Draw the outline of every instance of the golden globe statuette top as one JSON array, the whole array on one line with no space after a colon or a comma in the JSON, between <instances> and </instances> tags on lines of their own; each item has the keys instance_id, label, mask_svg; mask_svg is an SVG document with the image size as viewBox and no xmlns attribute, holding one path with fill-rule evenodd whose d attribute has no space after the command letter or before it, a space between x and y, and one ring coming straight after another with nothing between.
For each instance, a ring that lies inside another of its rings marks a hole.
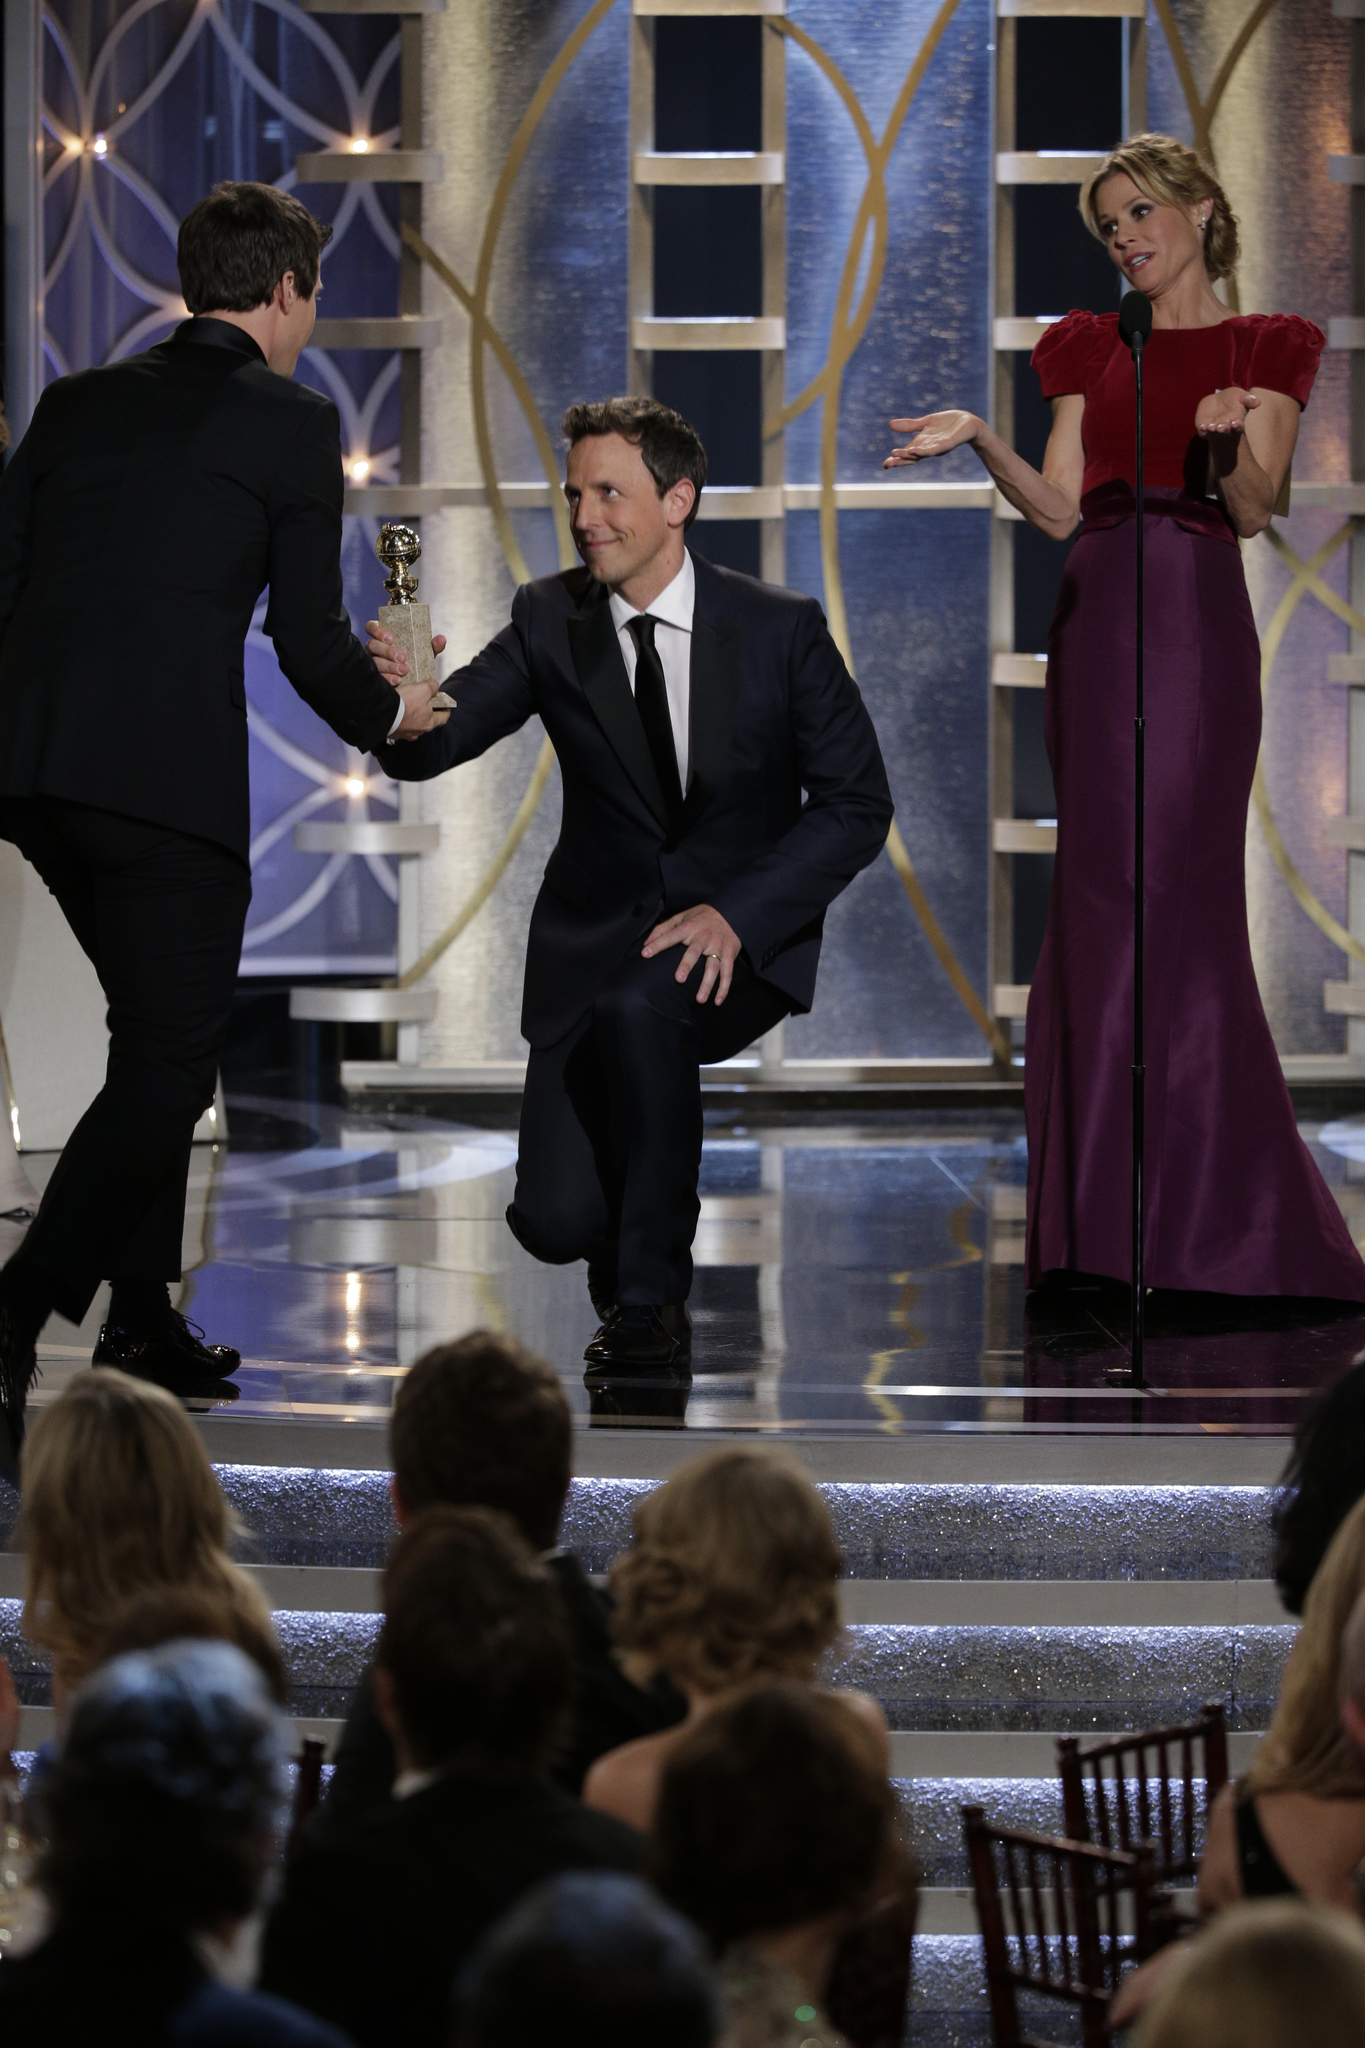
<instances>
[{"instance_id":1,"label":"golden globe statuette top","mask_svg":"<svg viewBox=\"0 0 1365 2048\"><path fill-rule=\"evenodd\" d=\"M432 684L437 680L432 644L430 607L414 602L418 581L409 568L421 555L421 542L412 527L395 521L383 524L376 542L376 555L388 571L385 584L390 601L378 610L378 624L407 656L409 678ZM437 708L454 709L454 700L438 689L431 700Z\"/></svg>"}]
</instances>

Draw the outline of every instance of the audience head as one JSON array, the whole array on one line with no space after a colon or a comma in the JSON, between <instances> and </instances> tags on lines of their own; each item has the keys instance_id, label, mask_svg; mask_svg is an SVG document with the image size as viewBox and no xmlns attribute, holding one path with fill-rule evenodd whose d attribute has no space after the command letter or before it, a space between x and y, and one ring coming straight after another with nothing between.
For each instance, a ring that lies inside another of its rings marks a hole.
<instances>
[{"instance_id":1,"label":"audience head","mask_svg":"<svg viewBox=\"0 0 1365 2048\"><path fill-rule=\"evenodd\" d=\"M1301 1614L1309 1587L1331 1541L1346 1514L1365 1493L1365 1356L1363 1352L1305 1413L1296 1430L1294 1447L1283 1475L1273 1514L1274 1575L1283 1603L1291 1614Z\"/></svg>"},{"instance_id":2,"label":"audience head","mask_svg":"<svg viewBox=\"0 0 1365 2048\"><path fill-rule=\"evenodd\" d=\"M1236 1906L1219 1915L1210 1928L1191 1941L1153 1997L1134 2038L1136 2048L1298 2048L1310 2040L1316 2048L1358 2048L1365 2035L1365 1928L1343 1913L1299 1901L1267 1900Z\"/></svg>"},{"instance_id":3,"label":"audience head","mask_svg":"<svg viewBox=\"0 0 1365 2048\"><path fill-rule=\"evenodd\" d=\"M230 1560L227 1545L239 1532L192 1422L171 1394L152 1384L105 1368L77 1375L54 1403L39 1411L28 1431L22 1462L22 1530L28 1565L24 1625L30 1640L52 1652L57 1681L69 1690L100 1661L113 1612L136 1594L173 1588L202 1590L237 1611L244 1627L270 1635L269 1607L251 1578Z\"/></svg>"},{"instance_id":4,"label":"audience head","mask_svg":"<svg viewBox=\"0 0 1365 2048\"><path fill-rule=\"evenodd\" d=\"M255 1664L276 1704L286 1706L290 1683L278 1639L269 1621L263 1623L220 1587L156 1587L134 1596L115 1611L97 1648L97 1664L129 1653L154 1649L171 1642L224 1642L233 1644Z\"/></svg>"},{"instance_id":5,"label":"audience head","mask_svg":"<svg viewBox=\"0 0 1365 2048\"><path fill-rule=\"evenodd\" d=\"M1342 1723L1348 1738L1365 1768L1365 1592L1361 1593L1352 1609L1342 1639L1339 1683Z\"/></svg>"},{"instance_id":6,"label":"audience head","mask_svg":"<svg viewBox=\"0 0 1365 2048\"><path fill-rule=\"evenodd\" d=\"M616 1639L639 1660L666 1671L679 1685L705 1695L763 1676L809 1680L840 1628L836 1584L843 1562L823 1499L798 1467L778 1457L748 1449L723 1449L692 1461L641 1500L635 1511L635 1542L612 1568Z\"/></svg>"},{"instance_id":7,"label":"audience head","mask_svg":"<svg viewBox=\"0 0 1365 2048\"><path fill-rule=\"evenodd\" d=\"M875 1738L864 1719L837 1697L800 1684L769 1682L749 1688L700 1717L672 1752L665 1767L656 1824L654 1875L663 1895L706 1933L718 1954L745 1936L789 1930L857 1912L878 1884L906 1868L899 1847L896 1805Z\"/></svg>"},{"instance_id":8,"label":"audience head","mask_svg":"<svg viewBox=\"0 0 1365 2048\"><path fill-rule=\"evenodd\" d=\"M288 1731L256 1667L236 1647L220 1643L176 1643L115 1659L96 1673L76 1695L62 1752L42 1794L49 1838L39 1877L60 1918L106 1922L116 1915L133 1933L155 1925L186 1936L245 1919L254 1908L280 1807Z\"/></svg>"},{"instance_id":9,"label":"audience head","mask_svg":"<svg viewBox=\"0 0 1365 2048\"><path fill-rule=\"evenodd\" d=\"M418 1511L397 1539L384 1576L385 1616L375 1656L376 1702L393 1731L402 1768L455 1770L485 1778L516 1780L535 1776L552 1752L571 1691L572 1652L557 1585L509 1520L486 1509L433 1504Z\"/></svg>"},{"instance_id":10,"label":"audience head","mask_svg":"<svg viewBox=\"0 0 1365 2048\"><path fill-rule=\"evenodd\" d=\"M1353 1611L1365 1587L1365 1502L1362 1498L1343 1520L1309 1588L1301 1627L1286 1664L1274 1717L1241 1782L1247 1796L1290 1789L1321 1798L1365 1796L1365 1763L1347 1734L1341 1714L1344 1637Z\"/></svg>"},{"instance_id":11,"label":"audience head","mask_svg":"<svg viewBox=\"0 0 1365 2048\"><path fill-rule=\"evenodd\" d=\"M487 1937L460 1978L456 1999L458 2048L677 2048L711 2048L719 2033L718 1995L697 1933L638 1879L611 1873L576 1873L553 1879L530 1893Z\"/></svg>"},{"instance_id":12,"label":"audience head","mask_svg":"<svg viewBox=\"0 0 1365 2048\"><path fill-rule=\"evenodd\" d=\"M400 1383L390 1425L395 1501L400 1518L434 1503L490 1507L510 1516L534 1550L543 1551L554 1546L570 1480L571 1428L569 1406L558 1378L544 1361L508 1337L482 1330L425 1352Z\"/></svg>"}]
</instances>

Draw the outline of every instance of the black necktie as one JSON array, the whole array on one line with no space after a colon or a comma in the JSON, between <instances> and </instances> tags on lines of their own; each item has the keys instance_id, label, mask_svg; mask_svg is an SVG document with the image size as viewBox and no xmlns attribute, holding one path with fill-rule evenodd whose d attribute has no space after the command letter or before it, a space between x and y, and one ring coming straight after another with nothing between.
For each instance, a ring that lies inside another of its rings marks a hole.
<instances>
[{"instance_id":1,"label":"black necktie","mask_svg":"<svg viewBox=\"0 0 1365 2048\"><path fill-rule=\"evenodd\" d=\"M637 647L635 682L635 700L657 775L672 819L676 819L683 803L677 755L662 663L655 644L655 619L647 614L630 619L628 626Z\"/></svg>"}]
</instances>

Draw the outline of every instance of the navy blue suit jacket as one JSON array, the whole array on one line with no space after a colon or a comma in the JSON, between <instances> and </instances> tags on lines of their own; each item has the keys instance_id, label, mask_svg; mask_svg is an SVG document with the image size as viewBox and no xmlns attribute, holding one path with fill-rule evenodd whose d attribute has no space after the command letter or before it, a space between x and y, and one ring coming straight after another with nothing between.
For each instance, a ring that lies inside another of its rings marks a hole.
<instances>
[{"instance_id":1,"label":"navy blue suit jacket","mask_svg":"<svg viewBox=\"0 0 1365 2048\"><path fill-rule=\"evenodd\" d=\"M563 821L530 922L521 1031L533 1047L553 1045L585 1014L601 982L659 917L709 902L739 935L751 967L807 1011L813 998L825 909L884 846L893 808L873 723L815 601L694 558L696 589L690 681L690 785L679 829L673 832L602 587L585 568L534 581L516 591L510 624L445 686L458 705L440 732L382 747L376 758L399 780L425 780L473 758L538 714L556 750L563 778Z\"/></svg>"}]
</instances>

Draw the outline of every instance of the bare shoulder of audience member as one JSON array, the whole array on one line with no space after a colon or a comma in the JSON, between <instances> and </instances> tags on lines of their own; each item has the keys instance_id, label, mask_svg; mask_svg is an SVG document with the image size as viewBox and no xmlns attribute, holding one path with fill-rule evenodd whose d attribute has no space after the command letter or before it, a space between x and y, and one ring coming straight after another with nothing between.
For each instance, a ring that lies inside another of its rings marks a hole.
<instances>
[{"instance_id":1,"label":"bare shoulder of audience member","mask_svg":"<svg viewBox=\"0 0 1365 2048\"><path fill-rule=\"evenodd\" d=\"M254 1664L228 1643L179 1643L113 1660L97 1671L73 1697L67 1735L42 1799L48 1838L38 1874L54 1923L39 1947L0 1966L0 2040L38 2047L175 2048L346 2048L345 2037L294 2006L218 1981L217 1969L252 1913L273 1850L289 1731Z\"/></svg>"},{"instance_id":2,"label":"bare shoulder of audience member","mask_svg":"<svg viewBox=\"0 0 1365 2048\"><path fill-rule=\"evenodd\" d=\"M1212 1913L1248 1896L1297 1892L1309 1900L1359 1911L1354 1874L1365 1855L1365 1757L1351 1733L1341 1705L1346 1689L1365 1702L1365 1644L1347 1631L1365 1589L1365 1502L1362 1498L1343 1520L1308 1591L1302 1624L1285 1667L1275 1713L1246 1773L1215 1800L1198 1884L1202 1910Z\"/></svg>"},{"instance_id":3,"label":"bare shoulder of audience member","mask_svg":"<svg viewBox=\"0 0 1365 2048\"><path fill-rule=\"evenodd\" d=\"M696 1930L636 1877L604 1873L576 1873L553 1879L536 1889L486 1937L460 1979L454 2007L455 2048L553 2048L553 2043L592 2043L594 2048L713 2048L720 2031L720 2000L715 1975Z\"/></svg>"},{"instance_id":4,"label":"bare shoulder of audience member","mask_svg":"<svg viewBox=\"0 0 1365 2048\"><path fill-rule=\"evenodd\" d=\"M1135 2048L1305 2048L1358 2048L1365 2035L1365 1931L1343 1914L1297 1901L1283 1900L1241 1904L1181 1948L1133 2038Z\"/></svg>"},{"instance_id":5,"label":"bare shoulder of audience member","mask_svg":"<svg viewBox=\"0 0 1365 2048\"><path fill-rule=\"evenodd\" d=\"M1283 1475L1273 1511L1274 1577L1283 1603L1290 1614L1301 1615L1309 1587L1335 1533L1348 1512L1365 1493L1365 1353L1311 1405L1299 1423L1292 1452Z\"/></svg>"},{"instance_id":6,"label":"bare shoulder of audience member","mask_svg":"<svg viewBox=\"0 0 1365 2048\"><path fill-rule=\"evenodd\" d=\"M689 1462L637 1505L633 1544L612 1566L615 1636L634 1669L664 1672L688 1699L690 1723L729 1692L762 1676L814 1682L821 1658L840 1633L837 1582L844 1565L823 1498L798 1467L780 1456L746 1449L722 1449ZM583 1788L586 1802L647 1831L651 1824L661 1770L681 1732L675 1729L615 1751L593 1767ZM878 1704L866 1695L846 1694L848 1704L879 1736L889 1761L885 1719Z\"/></svg>"},{"instance_id":7,"label":"bare shoulder of audience member","mask_svg":"<svg viewBox=\"0 0 1365 2048\"><path fill-rule=\"evenodd\" d=\"M280 1645L272 1624L217 1587L155 1587L136 1595L114 1611L97 1652L97 1663L139 1650L149 1650L175 1641L216 1641L233 1643L259 1669L276 1704L288 1705L289 1681Z\"/></svg>"},{"instance_id":8,"label":"bare shoulder of audience member","mask_svg":"<svg viewBox=\"0 0 1365 2048\"><path fill-rule=\"evenodd\" d=\"M400 1383L390 1425L394 1504L400 1526L420 1509L436 1504L489 1507L509 1516L534 1551L545 1556L564 1602L572 1638L574 1673L572 1701L550 1769L556 1781L576 1794L592 1761L622 1743L680 1720L684 1704L668 1689L647 1689L632 1684L614 1657L608 1603L571 1553L557 1549L571 1471L571 1417L561 1383L546 1362L505 1335L477 1331L424 1353ZM336 1758L336 1766L322 1813L324 1826L387 1799L395 1774L392 1743L377 1713L368 1672L358 1687Z\"/></svg>"},{"instance_id":9,"label":"bare shoulder of audience member","mask_svg":"<svg viewBox=\"0 0 1365 2048\"><path fill-rule=\"evenodd\" d=\"M486 1930L536 1884L569 1869L637 1869L644 1851L640 1838L607 1816L590 1812L543 1775L571 1696L572 1653L561 1597L550 1572L504 1515L483 1508L434 1505L418 1510L396 1541L384 1579L385 1616L374 1660L375 1701L392 1737L398 1774L391 1797L344 1822L306 1827L286 1866L282 1896L267 1925L261 1982L342 2027L364 2048L446 2048L445 2017L455 1974Z\"/></svg>"},{"instance_id":10,"label":"bare shoulder of audience member","mask_svg":"<svg viewBox=\"0 0 1365 2048\"><path fill-rule=\"evenodd\" d=\"M21 1535L28 1565L23 1625L29 1639L52 1655L56 1705L106 1655L111 1616L134 1596L175 1591L200 1594L237 1619L240 1636L273 1639L269 1606L251 1577L232 1560L228 1546L242 1531L220 1490L197 1432L180 1404L165 1389L104 1367L75 1377L55 1402L39 1411L28 1432L22 1467Z\"/></svg>"},{"instance_id":11,"label":"bare shoulder of audience member","mask_svg":"<svg viewBox=\"0 0 1365 2048\"><path fill-rule=\"evenodd\" d=\"M724 2048L796 2048L802 2043L837 2044L841 2011L859 2038L881 2037L889 2022L867 2026L867 2003L879 1994L894 2022L904 2013L916 1903L913 1873L901 1839L895 1799L878 1736L842 1697L790 1682L758 1682L723 1702L687 1731L665 1765L658 1808L652 1872L662 1893L704 1931L720 1961L727 2008Z\"/></svg>"}]
</instances>

